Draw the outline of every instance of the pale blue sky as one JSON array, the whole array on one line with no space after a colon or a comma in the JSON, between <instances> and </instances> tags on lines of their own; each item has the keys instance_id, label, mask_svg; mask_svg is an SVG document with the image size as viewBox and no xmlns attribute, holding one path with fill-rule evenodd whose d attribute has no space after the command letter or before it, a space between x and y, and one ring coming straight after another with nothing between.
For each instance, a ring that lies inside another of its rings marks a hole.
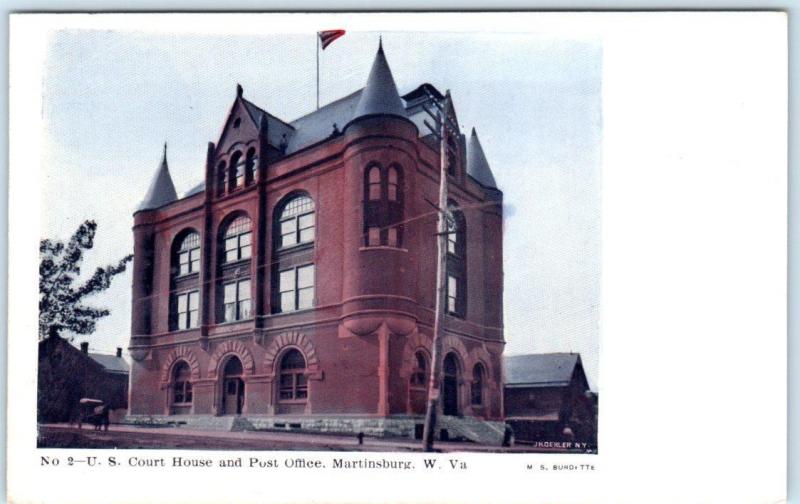
<instances>
[{"instance_id":1,"label":"pale blue sky","mask_svg":"<svg viewBox=\"0 0 800 504\"><path fill-rule=\"evenodd\" d=\"M580 351L593 389L597 387L600 277L601 53L600 41L545 38L529 34L382 32L386 55L401 94L426 81L451 91L463 132L476 128L507 206L504 248L506 353ZM95 249L88 254L85 269L116 260L132 250L132 213L144 194L159 163L163 141L169 143L169 166L179 194L203 179L206 142L216 141L235 95L236 82L243 85L245 97L286 121L313 111L315 104L315 41L313 33L287 36L241 37L139 34L132 32L64 30L52 37L43 86L44 146L42 173L46 205L41 225L43 237L68 237L82 220L93 217L99 224ZM378 33L349 33L321 53L321 100L323 104L363 87L377 47ZM88 339L93 350L112 353L116 346L127 347L130 332L130 271L115 279L113 287L91 301L113 311Z\"/></svg>"}]
</instances>

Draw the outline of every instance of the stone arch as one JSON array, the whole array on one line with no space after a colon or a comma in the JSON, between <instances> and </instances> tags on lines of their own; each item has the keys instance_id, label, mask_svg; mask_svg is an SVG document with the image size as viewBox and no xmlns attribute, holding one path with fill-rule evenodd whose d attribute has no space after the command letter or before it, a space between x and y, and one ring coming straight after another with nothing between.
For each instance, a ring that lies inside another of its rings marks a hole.
<instances>
[{"instance_id":1,"label":"stone arch","mask_svg":"<svg viewBox=\"0 0 800 504\"><path fill-rule=\"evenodd\" d=\"M445 357L451 351L455 352L461 362L459 363L466 368L469 364L469 355L463 342L460 338L452 335L447 335L442 339L441 346L442 351L440 359ZM462 373L464 373L466 369L462 369Z\"/></svg>"},{"instance_id":2,"label":"stone arch","mask_svg":"<svg viewBox=\"0 0 800 504\"><path fill-rule=\"evenodd\" d=\"M268 373L275 373L275 366L278 359L283 352L289 348L297 348L304 355L306 362L306 368L310 371L314 371L319 369L319 361L314 347L309 338L302 333L295 331L289 331L280 334L271 342L266 351L265 361L265 368Z\"/></svg>"},{"instance_id":3,"label":"stone arch","mask_svg":"<svg viewBox=\"0 0 800 504\"><path fill-rule=\"evenodd\" d=\"M181 360L186 361L190 368L191 372L191 380L198 380L200 377L200 367L199 362L194 353L187 346L179 346L181 347L174 348L168 355L162 366L162 376L161 381L165 384L171 382L171 372L174 365Z\"/></svg>"},{"instance_id":4,"label":"stone arch","mask_svg":"<svg viewBox=\"0 0 800 504\"><path fill-rule=\"evenodd\" d=\"M403 350L402 363L399 373L400 377L405 378L409 378L413 369L415 369L416 365L415 355L418 350L424 350L429 363L431 363L431 359L432 341L430 337L416 330L406 338L406 343Z\"/></svg>"},{"instance_id":5,"label":"stone arch","mask_svg":"<svg viewBox=\"0 0 800 504\"><path fill-rule=\"evenodd\" d=\"M495 386L496 382L494 378L496 370L492 364L492 359L490 354L482 344L473 348L468 354L469 378L471 381L474 377L472 376L475 365L480 362L483 366L486 374L484 378L486 384L493 387Z\"/></svg>"},{"instance_id":6,"label":"stone arch","mask_svg":"<svg viewBox=\"0 0 800 504\"><path fill-rule=\"evenodd\" d=\"M253 374L255 370L255 363L252 354L243 342L236 340L228 340L219 345L215 350L210 359L208 369L208 374L209 378L216 378L218 373L218 368L221 361L229 354L234 354L241 360L245 374Z\"/></svg>"}]
</instances>

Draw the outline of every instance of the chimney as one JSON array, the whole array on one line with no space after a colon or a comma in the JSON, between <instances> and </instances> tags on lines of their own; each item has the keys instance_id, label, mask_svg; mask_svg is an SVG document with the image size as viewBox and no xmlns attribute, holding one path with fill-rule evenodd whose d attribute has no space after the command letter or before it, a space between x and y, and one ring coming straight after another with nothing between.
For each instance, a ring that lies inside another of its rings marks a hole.
<instances>
[{"instance_id":1,"label":"chimney","mask_svg":"<svg viewBox=\"0 0 800 504\"><path fill-rule=\"evenodd\" d=\"M116 356L117 358L121 358L122 356L122 349L121 347L117 347L116 350Z\"/></svg>"},{"instance_id":2,"label":"chimney","mask_svg":"<svg viewBox=\"0 0 800 504\"><path fill-rule=\"evenodd\" d=\"M80 348L83 353L88 354L89 343L87 342L83 342L80 344Z\"/></svg>"}]
</instances>

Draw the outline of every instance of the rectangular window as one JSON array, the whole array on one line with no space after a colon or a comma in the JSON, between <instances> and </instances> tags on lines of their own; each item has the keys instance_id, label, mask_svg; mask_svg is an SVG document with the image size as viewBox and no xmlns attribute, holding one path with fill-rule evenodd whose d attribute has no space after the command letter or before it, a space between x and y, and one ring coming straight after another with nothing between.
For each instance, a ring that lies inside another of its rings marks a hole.
<instances>
[{"instance_id":1,"label":"rectangular window","mask_svg":"<svg viewBox=\"0 0 800 504\"><path fill-rule=\"evenodd\" d=\"M457 313L458 280L455 276L448 276L447 291L447 311L450 313Z\"/></svg>"},{"instance_id":2,"label":"rectangular window","mask_svg":"<svg viewBox=\"0 0 800 504\"><path fill-rule=\"evenodd\" d=\"M397 227L393 226L388 229L388 238L387 245L393 247L397 247L398 245L398 238Z\"/></svg>"},{"instance_id":3,"label":"rectangular window","mask_svg":"<svg viewBox=\"0 0 800 504\"><path fill-rule=\"evenodd\" d=\"M281 271L279 274L279 303L281 312L286 312L311 308L314 306L314 264Z\"/></svg>"},{"instance_id":4,"label":"rectangular window","mask_svg":"<svg viewBox=\"0 0 800 504\"><path fill-rule=\"evenodd\" d=\"M182 293L177 296L177 322L176 326L178 330L182 330L197 327L199 320L199 292L194 291L186 293Z\"/></svg>"},{"instance_id":5,"label":"rectangular window","mask_svg":"<svg viewBox=\"0 0 800 504\"><path fill-rule=\"evenodd\" d=\"M200 267L200 248L196 248L189 251L189 272L195 272L199 271Z\"/></svg>"},{"instance_id":6,"label":"rectangular window","mask_svg":"<svg viewBox=\"0 0 800 504\"><path fill-rule=\"evenodd\" d=\"M251 312L251 285L250 280L243 280L238 283L238 309L237 318L241 320L250 318Z\"/></svg>"},{"instance_id":7,"label":"rectangular window","mask_svg":"<svg viewBox=\"0 0 800 504\"><path fill-rule=\"evenodd\" d=\"M236 320L236 283L231 283L224 285L223 299L224 305L224 321L228 322Z\"/></svg>"},{"instance_id":8,"label":"rectangular window","mask_svg":"<svg viewBox=\"0 0 800 504\"><path fill-rule=\"evenodd\" d=\"M314 264L297 268L297 275L298 297L298 309L305 309L313 307L314 291Z\"/></svg>"}]
</instances>

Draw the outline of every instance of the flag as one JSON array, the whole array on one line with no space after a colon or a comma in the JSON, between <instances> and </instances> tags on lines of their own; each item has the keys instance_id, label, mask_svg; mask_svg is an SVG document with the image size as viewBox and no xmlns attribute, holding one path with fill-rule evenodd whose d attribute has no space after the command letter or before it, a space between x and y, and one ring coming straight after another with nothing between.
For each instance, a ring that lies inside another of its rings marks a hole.
<instances>
[{"instance_id":1,"label":"flag","mask_svg":"<svg viewBox=\"0 0 800 504\"><path fill-rule=\"evenodd\" d=\"M321 44L321 47L324 51L333 41L346 34L345 30L327 30L318 32L318 36Z\"/></svg>"}]
</instances>

